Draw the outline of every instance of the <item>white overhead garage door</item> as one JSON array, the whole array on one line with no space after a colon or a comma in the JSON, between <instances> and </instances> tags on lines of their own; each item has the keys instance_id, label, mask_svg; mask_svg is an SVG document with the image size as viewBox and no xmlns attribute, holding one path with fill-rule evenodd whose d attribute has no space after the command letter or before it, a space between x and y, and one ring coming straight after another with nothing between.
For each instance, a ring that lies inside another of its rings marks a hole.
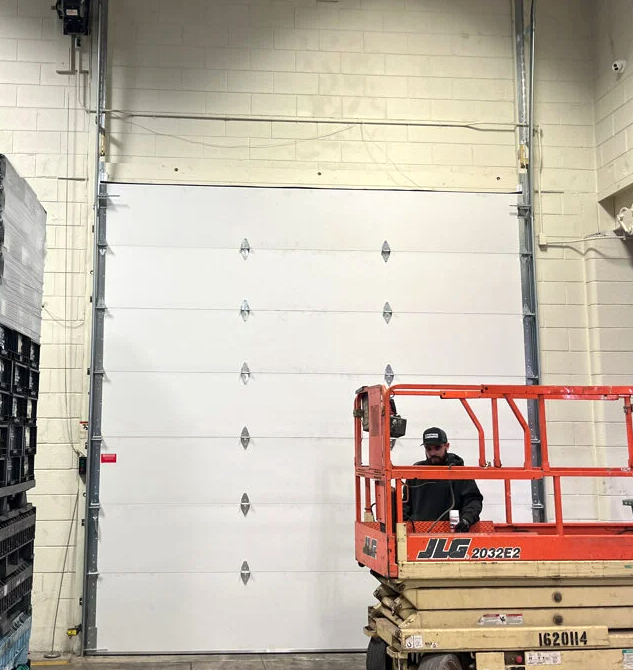
<instances>
[{"instance_id":1,"label":"white overhead garage door","mask_svg":"<svg viewBox=\"0 0 633 670\"><path fill-rule=\"evenodd\" d=\"M359 649L367 643L361 631L376 582L355 563L353 541L353 430L351 412L355 388L384 381L385 367L391 364L396 383L487 382L524 383L524 359L516 200L512 195L111 184L107 224L109 248L106 269L105 380L103 402L103 449L97 604L97 649L109 652L172 652ZM475 432L463 419L438 407L423 410L402 400L402 412L409 420L409 434L394 447L394 461L411 462L421 457L420 436L426 426L440 423L448 431L454 450L475 464ZM502 496L488 483L483 518L499 518ZM529 485L514 489L517 518L530 518ZM511 433L509 455L523 453L519 434ZM387 301L394 313L388 324L382 314ZM385 263L381 250L386 240L392 252ZM245 493L251 506L244 515L240 506ZM240 438L245 427L251 439L244 447Z\"/></svg>"}]
</instances>

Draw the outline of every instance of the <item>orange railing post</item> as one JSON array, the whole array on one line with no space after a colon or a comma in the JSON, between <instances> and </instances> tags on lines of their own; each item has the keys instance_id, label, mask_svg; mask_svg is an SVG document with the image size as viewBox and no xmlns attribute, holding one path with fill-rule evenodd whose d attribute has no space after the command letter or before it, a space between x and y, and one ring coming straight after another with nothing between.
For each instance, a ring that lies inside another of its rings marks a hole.
<instances>
[{"instance_id":1,"label":"orange railing post","mask_svg":"<svg viewBox=\"0 0 633 670\"><path fill-rule=\"evenodd\" d=\"M626 396L624 399L624 408L627 438L628 456L628 467L633 469L633 424L631 400L631 396Z\"/></svg>"},{"instance_id":2,"label":"orange railing post","mask_svg":"<svg viewBox=\"0 0 633 670\"><path fill-rule=\"evenodd\" d=\"M402 480L398 478L396 481L395 493L396 505L396 523L403 523L403 485Z\"/></svg>"},{"instance_id":3,"label":"orange railing post","mask_svg":"<svg viewBox=\"0 0 633 670\"><path fill-rule=\"evenodd\" d=\"M546 421L545 399L543 395L538 395L538 409L540 432L541 460L541 467L546 472L550 470L549 455Z\"/></svg>"},{"instance_id":4,"label":"orange railing post","mask_svg":"<svg viewBox=\"0 0 633 670\"><path fill-rule=\"evenodd\" d=\"M356 395L354 405L354 443L355 449L354 453L355 475L355 490L356 512L356 521L361 522L361 477L357 473L357 468L362 465L362 420L358 413L361 407L360 397Z\"/></svg>"},{"instance_id":5,"label":"orange railing post","mask_svg":"<svg viewBox=\"0 0 633 670\"><path fill-rule=\"evenodd\" d=\"M501 467L499 433L498 416L498 411L497 398L491 398L492 414L493 447L493 461L494 467Z\"/></svg>"},{"instance_id":6,"label":"orange railing post","mask_svg":"<svg viewBox=\"0 0 633 670\"><path fill-rule=\"evenodd\" d=\"M527 422L521 413L513 399L509 396L505 396L507 402L518 421L523 428L524 436L524 469L533 469L531 450L531 432Z\"/></svg>"},{"instance_id":7,"label":"orange railing post","mask_svg":"<svg viewBox=\"0 0 633 670\"><path fill-rule=\"evenodd\" d=\"M561 536L564 535L563 514L562 505L561 482L559 476L554 476L553 479L554 499L555 509L555 520L557 533Z\"/></svg>"},{"instance_id":8,"label":"orange railing post","mask_svg":"<svg viewBox=\"0 0 633 670\"><path fill-rule=\"evenodd\" d=\"M505 504L505 515L507 524L513 524L512 515L512 511L511 488L511 480L506 479L504 482Z\"/></svg>"},{"instance_id":9,"label":"orange railing post","mask_svg":"<svg viewBox=\"0 0 633 670\"><path fill-rule=\"evenodd\" d=\"M479 467L486 467L485 442L485 437L483 428L471 407L465 398L460 398L460 402L465 409L475 426L478 432L479 454Z\"/></svg>"},{"instance_id":10,"label":"orange railing post","mask_svg":"<svg viewBox=\"0 0 633 670\"><path fill-rule=\"evenodd\" d=\"M390 427L391 423L390 419L391 415L389 393L383 389L382 401L383 415L383 430L384 440L383 445L384 451L383 458L384 468L383 491L385 499L384 503L385 507L385 523L387 528L390 533L395 531L393 524L393 514L392 499L391 482L392 478L391 473L391 444Z\"/></svg>"}]
</instances>

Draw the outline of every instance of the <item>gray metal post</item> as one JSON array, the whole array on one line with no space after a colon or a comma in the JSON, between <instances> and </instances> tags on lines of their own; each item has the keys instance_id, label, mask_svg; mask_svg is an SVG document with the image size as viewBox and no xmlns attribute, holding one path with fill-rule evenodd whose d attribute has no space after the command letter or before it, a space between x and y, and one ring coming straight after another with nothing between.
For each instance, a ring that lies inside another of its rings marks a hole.
<instances>
[{"instance_id":1,"label":"gray metal post","mask_svg":"<svg viewBox=\"0 0 633 670\"><path fill-rule=\"evenodd\" d=\"M540 361L539 328L537 310L537 293L535 267L533 219L534 214L533 149L534 119L534 75L535 29L534 11L537 0L532 0L530 27L530 58L529 81L526 64L525 41L524 4L523 0L514 0L518 119L519 123L519 144L527 148L527 171L520 175L522 190L521 202L519 207L520 243L526 382L529 386L540 384ZM528 401L528 421L531 432L533 464L541 465L540 425L537 406L534 401ZM533 520L537 522L545 521L545 493L543 480L534 480L532 484L532 498Z\"/></svg>"},{"instance_id":2,"label":"gray metal post","mask_svg":"<svg viewBox=\"0 0 633 670\"><path fill-rule=\"evenodd\" d=\"M98 535L100 504L99 492L100 458L102 441L101 430L101 412L103 381L103 350L105 307L105 265L107 245L106 238L106 186L103 182L105 170L105 122L106 94L108 0L98 0L98 59L97 64L96 137L94 216L92 324L90 376L89 418L88 427L85 535L84 580L82 630L82 654L93 652L97 649L96 598L98 574Z\"/></svg>"}]
</instances>

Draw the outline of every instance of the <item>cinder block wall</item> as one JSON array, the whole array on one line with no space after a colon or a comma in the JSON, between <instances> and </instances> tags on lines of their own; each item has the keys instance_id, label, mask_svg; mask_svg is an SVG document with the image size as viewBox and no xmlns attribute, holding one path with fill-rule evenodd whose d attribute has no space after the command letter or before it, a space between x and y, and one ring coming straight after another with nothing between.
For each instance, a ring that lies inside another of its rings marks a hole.
<instances>
[{"instance_id":1,"label":"cinder block wall","mask_svg":"<svg viewBox=\"0 0 633 670\"><path fill-rule=\"evenodd\" d=\"M633 206L633 48L630 37L633 26L633 2L627 0L603 1L596 3L596 32L595 95L597 190L599 226L603 230L613 228L615 217L622 207ZM587 287L590 365L596 382L607 384L629 384L633 367L633 245L610 240L600 240L587 245L585 254ZM625 455L625 436L621 429L621 413L613 411L596 416L600 420L595 433L596 461L600 464L620 465ZM620 499L631 494L629 483L613 481L599 482L599 514L602 519L630 519L630 511L622 507ZM613 72L612 65L615 60L628 60L628 66L620 75Z\"/></svg>"},{"instance_id":2,"label":"cinder block wall","mask_svg":"<svg viewBox=\"0 0 633 670\"><path fill-rule=\"evenodd\" d=\"M339 3L308 1L275 3L259 0L247 3L191 2L182 7L160 2L112 3L111 49L112 76L109 104L114 108L137 111L152 110L187 114L272 115L286 118L286 122L190 121L140 118L112 120L110 174L121 178L263 183L380 186L504 190L516 188L514 149L514 73L510 2L442 2L391 0L343 0ZM390 120L482 123L476 129L358 124L358 120ZM291 123L295 117L354 120L340 125Z\"/></svg>"},{"instance_id":3,"label":"cinder block wall","mask_svg":"<svg viewBox=\"0 0 633 670\"><path fill-rule=\"evenodd\" d=\"M537 269L541 346L542 383L550 384L585 384L591 381L588 353L585 264L582 252L583 242L573 242L596 229L594 110L593 105L595 49L593 14L594 8L592 2L538 2L535 80L535 121L538 127L534 153L535 182L539 192L535 198L535 234L545 238L547 245L537 246ZM591 465L594 461L591 408L579 403L548 403L548 437L552 463L569 467L579 461ZM591 520L597 518L597 482L585 479L566 479L562 481L564 516L570 520ZM554 502L550 494L547 503L549 518L553 516Z\"/></svg>"},{"instance_id":4,"label":"cinder block wall","mask_svg":"<svg viewBox=\"0 0 633 670\"><path fill-rule=\"evenodd\" d=\"M121 111L109 116L107 154L110 179L175 182L387 187L507 191L517 188L514 42L510 0L192 0L183 4L165 0L110 0L108 107ZM47 0L0 0L0 147L31 182L49 212L49 249L46 280L40 446L35 501L38 507L35 649L49 648L66 543L78 490L80 519L84 502L75 472L76 454L86 438L78 422L86 417L87 318L89 289L93 123L81 105L90 104L85 78L56 73L68 67L68 42ZM624 348L629 313L595 304L598 289L610 291L605 274L591 281L591 263L583 244L571 242L609 223L609 215L597 203L597 185L605 159L623 162L607 142L616 133L614 120L632 94L628 74L616 81L603 69L614 33L625 45L632 12L596 15L597 9L631 2L553 0L539 3L536 74L537 114L542 150L535 153L537 182L542 188L536 225L547 241L538 256L543 381L551 383L582 383L604 379L596 361L609 359L607 333ZM596 461L599 442L587 422L591 415L553 409L550 435L558 462ZM81 584L81 534L72 531L56 637L64 641L66 626L78 622ZM565 510L570 518L591 519L620 504L617 492L607 490L600 503L583 483L570 482ZM631 266L628 257L621 257L622 291ZM200 115L240 116L240 120L199 119ZM89 65L90 40L84 40L83 65ZM410 120L415 125L388 125L389 120ZM256 120L272 114L278 121ZM145 118L124 112L148 112Z\"/></svg>"},{"instance_id":5,"label":"cinder block wall","mask_svg":"<svg viewBox=\"0 0 633 670\"><path fill-rule=\"evenodd\" d=\"M83 81L55 72L69 67L69 39L62 36L58 19L50 7L52 3L39 0L0 0L0 152L6 153L22 176L27 178L48 212L47 251L42 337L41 399L38 408L39 442L36 463L38 485L29 499L37 506L38 522L37 529L34 589L35 614L33 648L37 650L51 649L52 631L68 537L71 541L57 620L56 648L67 644L66 628L79 620L80 579L75 582L77 529L77 514L71 531L70 522L77 499L80 519L84 502L76 468L75 449L82 449L84 438L79 421L85 417L85 370L89 359L85 349L88 267L87 249L90 245L90 190L87 178L93 173L88 168L89 117L78 107Z\"/></svg>"}]
</instances>

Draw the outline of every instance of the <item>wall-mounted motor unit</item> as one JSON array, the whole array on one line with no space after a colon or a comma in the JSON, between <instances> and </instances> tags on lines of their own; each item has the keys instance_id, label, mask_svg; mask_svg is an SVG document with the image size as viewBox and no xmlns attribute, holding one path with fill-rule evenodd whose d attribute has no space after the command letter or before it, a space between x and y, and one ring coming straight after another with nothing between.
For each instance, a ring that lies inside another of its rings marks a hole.
<instances>
[{"instance_id":1,"label":"wall-mounted motor unit","mask_svg":"<svg viewBox=\"0 0 633 670\"><path fill-rule=\"evenodd\" d=\"M75 36L88 35L90 31L90 0L57 0L55 7L58 15L62 22L64 35L70 35Z\"/></svg>"}]
</instances>

